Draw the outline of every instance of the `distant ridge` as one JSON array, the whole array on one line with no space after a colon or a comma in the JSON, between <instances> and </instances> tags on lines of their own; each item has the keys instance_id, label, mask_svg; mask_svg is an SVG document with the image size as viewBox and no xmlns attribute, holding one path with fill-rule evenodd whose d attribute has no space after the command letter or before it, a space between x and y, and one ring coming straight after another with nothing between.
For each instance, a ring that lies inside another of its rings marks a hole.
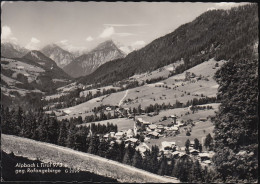
<instances>
[{"instance_id":1,"label":"distant ridge","mask_svg":"<svg viewBox=\"0 0 260 184\"><path fill-rule=\"evenodd\" d=\"M124 57L126 55L121 50L117 48L117 47L111 39L100 44L95 48L93 50L86 54L84 54L78 57L69 64L68 65L64 67L64 71L67 72L70 76L75 77L83 76L89 74L93 72L100 66L108 61Z\"/></svg>"}]
</instances>

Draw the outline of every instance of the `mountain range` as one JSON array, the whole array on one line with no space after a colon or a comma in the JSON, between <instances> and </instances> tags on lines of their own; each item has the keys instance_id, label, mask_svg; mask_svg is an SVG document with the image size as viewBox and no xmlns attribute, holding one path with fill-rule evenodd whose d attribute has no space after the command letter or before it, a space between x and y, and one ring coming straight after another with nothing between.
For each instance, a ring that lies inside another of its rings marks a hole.
<instances>
[{"instance_id":1,"label":"mountain range","mask_svg":"<svg viewBox=\"0 0 260 184\"><path fill-rule=\"evenodd\" d=\"M89 52L70 52L64 49L60 46L56 44L51 44L47 45L40 50L41 53L48 57L56 63L58 67L62 68L68 74L73 77L77 77L86 75L91 73L97 69L100 66L108 61L116 59L125 57L125 55L134 50L131 46L125 46L119 43L115 43L111 39L100 44ZM16 44L12 43L1 43L1 56L8 58L21 58L31 51Z\"/></svg>"},{"instance_id":2,"label":"mountain range","mask_svg":"<svg viewBox=\"0 0 260 184\"><path fill-rule=\"evenodd\" d=\"M29 50L25 48L18 45L18 44L8 42L4 42L2 43L1 44L1 56L8 58L19 58L23 56L28 52L29 52Z\"/></svg>"},{"instance_id":3,"label":"mountain range","mask_svg":"<svg viewBox=\"0 0 260 184\"><path fill-rule=\"evenodd\" d=\"M75 56L71 53L63 49L57 45L55 44L50 44L41 49L41 52L45 55L52 59L52 60L56 62L57 65L61 68L65 67L67 65L72 62L75 58Z\"/></svg>"},{"instance_id":4,"label":"mountain range","mask_svg":"<svg viewBox=\"0 0 260 184\"><path fill-rule=\"evenodd\" d=\"M69 75L73 77L77 77L87 75L95 71L98 67L107 62L116 59L125 57L126 54L120 50L112 40L107 41L100 44L95 48L93 50L86 54L84 54L78 57L69 64L68 65L64 67L64 71L68 73Z\"/></svg>"},{"instance_id":5,"label":"mountain range","mask_svg":"<svg viewBox=\"0 0 260 184\"><path fill-rule=\"evenodd\" d=\"M213 57L218 60L223 59L228 60L240 50L249 45L255 44L258 39L258 22L257 5L247 5L229 9L231 10L212 10L204 13L191 22L183 25L178 28L173 32L168 34L153 41L149 44L141 49L130 53L124 58L114 60L106 63L101 66L95 71L89 75L80 78L79 81L83 83L93 84L94 83L102 83L105 85L128 78L136 74L152 71L163 66L182 60L184 60L184 64L177 69L183 71L207 60Z\"/></svg>"}]
</instances>

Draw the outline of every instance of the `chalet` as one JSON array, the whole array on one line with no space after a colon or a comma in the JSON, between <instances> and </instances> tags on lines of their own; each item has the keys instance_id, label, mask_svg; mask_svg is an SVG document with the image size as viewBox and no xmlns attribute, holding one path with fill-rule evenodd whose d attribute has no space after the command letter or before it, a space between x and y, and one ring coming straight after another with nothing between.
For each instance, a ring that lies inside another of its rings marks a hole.
<instances>
[{"instance_id":1,"label":"chalet","mask_svg":"<svg viewBox=\"0 0 260 184\"><path fill-rule=\"evenodd\" d=\"M209 160L210 158L210 157L209 153L199 153L198 155L201 159L201 161Z\"/></svg>"},{"instance_id":2,"label":"chalet","mask_svg":"<svg viewBox=\"0 0 260 184\"><path fill-rule=\"evenodd\" d=\"M153 113L148 113L148 116L152 117L153 115Z\"/></svg>"},{"instance_id":3,"label":"chalet","mask_svg":"<svg viewBox=\"0 0 260 184\"><path fill-rule=\"evenodd\" d=\"M153 124L147 126L152 130L155 130L157 127L157 125Z\"/></svg>"},{"instance_id":4,"label":"chalet","mask_svg":"<svg viewBox=\"0 0 260 184\"><path fill-rule=\"evenodd\" d=\"M194 141L190 141L190 147L194 147L195 143Z\"/></svg>"},{"instance_id":5,"label":"chalet","mask_svg":"<svg viewBox=\"0 0 260 184\"><path fill-rule=\"evenodd\" d=\"M133 115L129 114L128 117L129 119L133 119L135 117Z\"/></svg>"},{"instance_id":6,"label":"chalet","mask_svg":"<svg viewBox=\"0 0 260 184\"><path fill-rule=\"evenodd\" d=\"M200 118L199 120L204 122L207 121L207 118Z\"/></svg>"},{"instance_id":7,"label":"chalet","mask_svg":"<svg viewBox=\"0 0 260 184\"><path fill-rule=\"evenodd\" d=\"M146 131L148 132L152 132L152 130L148 127L146 127Z\"/></svg>"},{"instance_id":8,"label":"chalet","mask_svg":"<svg viewBox=\"0 0 260 184\"><path fill-rule=\"evenodd\" d=\"M154 139L158 139L159 137L159 133L154 131L149 133L148 133L147 137L153 138Z\"/></svg>"},{"instance_id":9,"label":"chalet","mask_svg":"<svg viewBox=\"0 0 260 184\"><path fill-rule=\"evenodd\" d=\"M180 150L181 151L185 151L186 149L186 147L180 147L179 151Z\"/></svg>"},{"instance_id":10,"label":"chalet","mask_svg":"<svg viewBox=\"0 0 260 184\"><path fill-rule=\"evenodd\" d=\"M198 155L199 153L199 151L195 149L191 149L190 152L192 155Z\"/></svg>"},{"instance_id":11,"label":"chalet","mask_svg":"<svg viewBox=\"0 0 260 184\"><path fill-rule=\"evenodd\" d=\"M117 132L115 135L116 138L119 139L123 137L124 136L124 132Z\"/></svg>"},{"instance_id":12,"label":"chalet","mask_svg":"<svg viewBox=\"0 0 260 184\"><path fill-rule=\"evenodd\" d=\"M184 152L176 151L172 152L171 153L173 157L174 158L178 158L188 155Z\"/></svg>"},{"instance_id":13,"label":"chalet","mask_svg":"<svg viewBox=\"0 0 260 184\"><path fill-rule=\"evenodd\" d=\"M145 152L151 149L149 147L147 144L143 143L142 143L135 148L137 152L138 150L141 154L143 158L145 156Z\"/></svg>"},{"instance_id":14,"label":"chalet","mask_svg":"<svg viewBox=\"0 0 260 184\"><path fill-rule=\"evenodd\" d=\"M109 133L111 137L115 137L115 132L111 132Z\"/></svg>"},{"instance_id":15,"label":"chalet","mask_svg":"<svg viewBox=\"0 0 260 184\"><path fill-rule=\"evenodd\" d=\"M173 119L173 123L176 124L176 119L178 118L174 115L171 115L170 118Z\"/></svg>"},{"instance_id":16,"label":"chalet","mask_svg":"<svg viewBox=\"0 0 260 184\"><path fill-rule=\"evenodd\" d=\"M162 150L172 150L176 147L176 143L174 142L163 141L162 143L161 141L162 146Z\"/></svg>"},{"instance_id":17,"label":"chalet","mask_svg":"<svg viewBox=\"0 0 260 184\"><path fill-rule=\"evenodd\" d=\"M159 125L158 124L157 129L164 129L164 126L163 125Z\"/></svg>"},{"instance_id":18,"label":"chalet","mask_svg":"<svg viewBox=\"0 0 260 184\"><path fill-rule=\"evenodd\" d=\"M118 144L121 144L122 142L122 140L116 140L117 145Z\"/></svg>"},{"instance_id":19,"label":"chalet","mask_svg":"<svg viewBox=\"0 0 260 184\"><path fill-rule=\"evenodd\" d=\"M129 129L126 133L126 137L128 138L132 138L134 135L134 133L132 129Z\"/></svg>"},{"instance_id":20,"label":"chalet","mask_svg":"<svg viewBox=\"0 0 260 184\"><path fill-rule=\"evenodd\" d=\"M132 146L138 143L140 141L138 139L134 138L130 138L126 140L125 141L126 146L128 146L128 144L131 144Z\"/></svg>"},{"instance_id":21,"label":"chalet","mask_svg":"<svg viewBox=\"0 0 260 184\"><path fill-rule=\"evenodd\" d=\"M103 137L103 138L108 139L109 138L109 134L105 134Z\"/></svg>"},{"instance_id":22,"label":"chalet","mask_svg":"<svg viewBox=\"0 0 260 184\"><path fill-rule=\"evenodd\" d=\"M143 120L143 125L147 126L151 124L150 122L144 121Z\"/></svg>"},{"instance_id":23,"label":"chalet","mask_svg":"<svg viewBox=\"0 0 260 184\"><path fill-rule=\"evenodd\" d=\"M111 107L106 107L106 111L111 111L112 110Z\"/></svg>"},{"instance_id":24,"label":"chalet","mask_svg":"<svg viewBox=\"0 0 260 184\"><path fill-rule=\"evenodd\" d=\"M208 165L211 165L212 162L210 160L206 160L201 163L204 163Z\"/></svg>"},{"instance_id":25,"label":"chalet","mask_svg":"<svg viewBox=\"0 0 260 184\"><path fill-rule=\"evenodd\" d=\"M158 129L153 130L159 133L160 133L164 130L160 129L156 128Z\"/></svg>"},{"instance_id":26,"label":"chalet","mask_svg":"<svg viewBox=\"0 0 260 184\"><path fill-rule=\"evenodd\" d=\"M168 130L173 131L178 131L180 129L178 127L174 126L171 127L170 126Z\"/></svg>"},{"instance_id":27,"label":"chalet","mask_svg":"<svg viewBox=\"0 0 260 184\"><path fill-rule=\"evenodd\" d=\"M178 120L176 124L178 124L176 125L180 127L184 126L184 123L183 123L179 121Z\"/></svg>"}]
</instances>

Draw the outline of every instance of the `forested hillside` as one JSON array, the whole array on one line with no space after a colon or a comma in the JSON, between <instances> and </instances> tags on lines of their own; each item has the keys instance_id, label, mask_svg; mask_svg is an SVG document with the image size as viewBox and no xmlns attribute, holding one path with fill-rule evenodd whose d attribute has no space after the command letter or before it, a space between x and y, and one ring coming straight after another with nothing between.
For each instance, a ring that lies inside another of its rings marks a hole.
<instances>
[{"instance_id":1,"label":"forested hillside","mask_svg":"<svg viewBox=\"0 0 260 184\"><path fill-rule=\"evenodd\" d=\"M258 107L258 54L252 51L258 48L248 47L237 54L216 73L216 79L220 86L219 91L218 98L221 99L221 104L215 120L215 148L216 154L214 159L218 173L218 178L225 182L234 182L241 181L250 183L257 180L258 174L258 123L259 121L257 113Z\"/></svg>"},{"instance_id":2,"label":"forested hillside","mask_svg":"<svg viewBox=\"0 0 260 184\"><path fill-rule=\"evenodd\" d=\"M248 5L234 8L230 10L214 10L206 12L191 22L181 26L173 32L155 40L142 49L130 53L127 57L106 63L100 67L93 73L80 79L81 82L86 83L100 82L104 84L121 80L140 72L152 71L158 68L177 61L183 58L185 63L178 68L182 70L187 69L213 57L218 60L222 59L229 60L238 50L243 48L255 41L257 39L258 31L258 9L257 4Z\"/></svg>"}]
</instances>

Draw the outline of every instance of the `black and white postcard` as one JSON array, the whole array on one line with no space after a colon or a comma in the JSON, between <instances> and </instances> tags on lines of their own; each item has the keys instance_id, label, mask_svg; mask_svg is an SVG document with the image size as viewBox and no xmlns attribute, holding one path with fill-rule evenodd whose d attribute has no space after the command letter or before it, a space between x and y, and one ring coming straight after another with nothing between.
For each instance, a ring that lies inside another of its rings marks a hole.
<instances>
[{"instance_id":1,"label":"black and white postcard","mask_svg":"<svg viewBox=\"0 0 260 184\"><path fill-rule=\"evenodd\" d=\"M1 182L73 182L96 183L258 183L258 109L259 25L258 4L251 2L138 2L30 1L1 1Z\"/></svg>"}]
</instances>

